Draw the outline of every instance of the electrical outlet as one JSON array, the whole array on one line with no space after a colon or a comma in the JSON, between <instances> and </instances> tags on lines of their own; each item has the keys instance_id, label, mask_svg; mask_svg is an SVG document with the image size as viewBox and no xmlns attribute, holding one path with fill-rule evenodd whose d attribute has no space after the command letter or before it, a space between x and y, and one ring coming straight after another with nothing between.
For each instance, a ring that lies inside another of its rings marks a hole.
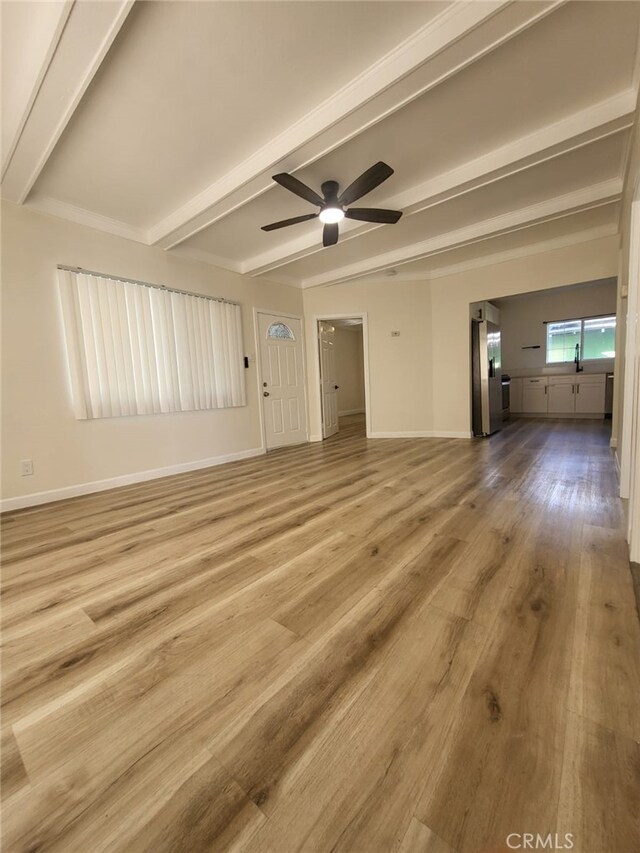
<instances>
[{"instance_id":1,"label":"electrical outlet","mask_svg":"<svg viewBox=\"0 0 640 853\"><path fill-rule=\"evenodd\" d=\"M21 460L20 466L21 472L21 476L33 475L34 471L33 466L33 462L31 459Z\"/></svg>"}]
</instances>

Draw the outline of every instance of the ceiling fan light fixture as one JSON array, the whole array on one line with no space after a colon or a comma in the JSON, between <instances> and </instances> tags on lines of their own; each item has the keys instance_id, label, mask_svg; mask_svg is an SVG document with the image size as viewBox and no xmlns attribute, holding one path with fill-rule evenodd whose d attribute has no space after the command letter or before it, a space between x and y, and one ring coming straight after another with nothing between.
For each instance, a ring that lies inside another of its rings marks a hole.
<instances>
[{"instance_id":1,"label":"ceiling fan light fixture","mask_svg":"<svg viewBox=\"0 0 640 853\"><path fill-rule=\"evenodd\" d=\"M318 207L318 212L306 214L261 226L263 231L271 231L309 221L316 218L323 224L322 237L322 244L325 248L335 245L339 238L338 224L345 218L357 221L378 224L396 224L402 216L402 211L377 208L351 207L352 203L373 190L386 180L394 173L392 168L381 160L367 170L354 181L340 194L339 182L332 180L324 181L321 186L321 196L289 173L280 173L272 176L275 182L292 193Z\"/></svg>"},{"instance_id":2,"label":"ceiling fan light fixture","mask_svg":"<svg viewBox=\"0 0 640 853\"><path fill-rule=\"evenodd\" d=\"M334 206L329 206L321 209L319 216L320 221L324 224L334 224L344 220L345 214L341 207Z\"/></svg>"}]
</instances>

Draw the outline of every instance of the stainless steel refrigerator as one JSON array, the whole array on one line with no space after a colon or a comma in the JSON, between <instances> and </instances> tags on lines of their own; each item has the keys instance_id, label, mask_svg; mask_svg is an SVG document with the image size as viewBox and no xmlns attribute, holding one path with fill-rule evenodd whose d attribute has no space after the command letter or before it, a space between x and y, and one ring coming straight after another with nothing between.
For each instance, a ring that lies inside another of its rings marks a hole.
<instances>
[{"instance_id":1,"label":"stainless steel refrigerator","mask_svg":"<svg viewBox=\"0 0 640 853\"><path fill-rule=\"evenodd\" d=\"M501 351L501 335L499 323L499 310L485 303L482 307L478 308L471 321L472 381L472 423L474 436L488 436L501 429L503 421Z\"/></svg>"}]
</instances>

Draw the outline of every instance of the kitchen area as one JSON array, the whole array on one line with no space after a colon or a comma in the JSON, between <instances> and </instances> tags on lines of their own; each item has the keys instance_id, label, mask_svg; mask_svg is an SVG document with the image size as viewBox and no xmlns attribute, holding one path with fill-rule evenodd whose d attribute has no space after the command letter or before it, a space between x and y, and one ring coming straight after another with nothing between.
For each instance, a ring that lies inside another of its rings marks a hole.
<instances>
[{"instance_id":1,"label":"kitchen area","mask_svg":"<svg viewBox=\"0 0 640 853\"><path fill-rule=\"evenodd\" d=\"M616 279L612 278L475 303L470 306L472 346L472 415L473 435L492 435L513 417L600 419L612 416L616 329Z\"/></svg>"}]
</instances>

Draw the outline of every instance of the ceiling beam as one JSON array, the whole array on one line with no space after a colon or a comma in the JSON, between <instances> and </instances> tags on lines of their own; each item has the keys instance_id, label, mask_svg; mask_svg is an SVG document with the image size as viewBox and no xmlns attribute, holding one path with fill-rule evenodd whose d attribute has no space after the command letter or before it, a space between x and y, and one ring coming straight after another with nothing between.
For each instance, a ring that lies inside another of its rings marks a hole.
<instances>
[{"instance_id":1,"label":"ceiling beam","mask_svg":"<svg viewBox=\"0 0 640 853\"><path fill-rule=\"evenodd\" d=\"M281 171L295 172L319 159L482 57L564 4L567 0L545 0L534 4L512 3L507 0L492 0L480 3L468 0L452 4L440 15L277 137L271 140L253 155L214 182L178 209L149 229L149 241L164 248L171 248L233 212L272 187L271 174L276 166Z\"/></svg>"},{"instance_id":2,"label":"ceiling beam","mask_svg":"<svg viewBox=\"0 0 640 853\"><path fill-rule=\"evenodd\" d=\"M617 235L618 231L616 223L610 223L576 232L572 232L534 243L453 264L444 265L430 270L427 275L430 280L466 272L483 267L490 266L533 255L556 250L562 248Z\"/></svg>"},{"instance_id":3,"label":"ceiling beam","mask_svg":"<svg viewBox=\"0 0 640 853\"><path fill-rule=\"evenodd\" d=\"M397 282L432 280L508 261L594 240L619 234L615 221L574 232L563 233L558 236L495 252L488 255L482 255L452 264L448 258L450 253L447 249L437 253L442 260L442 266L436 266L421 270L412 270L409 264L405 271L391 276L387 272L382 275L382 279ZM375 274L359 280L366 281L380 280L381 276ZM478 242L489 242L492 238L488 237Z\"/></svg>"},{"instance_id":4,"label":"ceiling beam","mask_svg":"<svg viewBox=\"0 0 640 853\"><path fill-rule=\"evenodd\" d=\"M54 43L47 53L51 57L36 93L2 180L2 197L20 204L24 202L51 154L55 146L133 6L134 0L111 0L107 2L88 2L76 0L66 18L63 26L57 28L53 34Z\"/></svg>"},{"instance_id":5,"label":"ceiling beam","mask_svg":"<svg viewBox=\"0 0 640 853\"><path fill-rule=\"evenodd\" d=\"M437 176L402 193L380 200L379 206L403 211L405 216L417 213L570 152L616 133L632 128L636 103L636 90L631 89L598 103L509 143ZM315 235L304 235L279 245L244 262L241 271L254 276L264 274L322 250ZM382 226L346 222L341 228L341 241L352 239Z\"/></svg>"},{"instance_id":6,"label":"ceiling beam","mask_svg":"<svg viewBox=\"0 0 640 853\"><path fill-rule=\"evenodd\" d=\"M75 0L53 0L42 6L36 15L27 3L6 4L2 10L2 25L5 36L1 58L3 83L2 130L0 150L2 154L2 175L5 173L50 63ZM11 32L11 39L6 39L7 32ZM17 67L21 70L17 76Z\"/></svg>"},{"instance_id":7,"label":"ceiling beam","mask_svg":"<svg viewBox=\"0 0 640 853\"><path fill-rule=\"evenodd\" d=\"M303 288L313 287L342 282L379 272L390 267L397 267L447 250L518 230L585 210L619 201L623 190L623 181L619 177L559 196L445 233L414 244L409 245L304 279L301 284Z\"/></svg>"},{"instance_id":8,"label":"ceiling beam","mask_svg":"<svg viewBox=\"0 0 640 853\"><path fill-rule=\"evenodd\" d=\"M448 258L460 245L450 250L446 248L432 254L442 259L442 266L436 266L423 270L411 270L411 263L401 269L406 271L390 275L388 270L360 277L357 281L373 281L388 280L392 282L408 282L432 280L508 261L603 238L618 235L619 231L616 221L575 232L563 233L556 237L530 243L510 249L500 251L487 255L479 255L464 261L452 264ZM293 279L286 279L282 274L270 278L271 281L295 287L301 288L301 284ZM488 235L461 246L490 242L493 238L503 235ZM620 206L620 202L615 200L604 203L601 207ZM531 226L527 225L516 230L527 230ZM561 220L572 215L567 214L557 218ZM337 286L342 282L335 282Z\"/></svg>"}]
</instances>

